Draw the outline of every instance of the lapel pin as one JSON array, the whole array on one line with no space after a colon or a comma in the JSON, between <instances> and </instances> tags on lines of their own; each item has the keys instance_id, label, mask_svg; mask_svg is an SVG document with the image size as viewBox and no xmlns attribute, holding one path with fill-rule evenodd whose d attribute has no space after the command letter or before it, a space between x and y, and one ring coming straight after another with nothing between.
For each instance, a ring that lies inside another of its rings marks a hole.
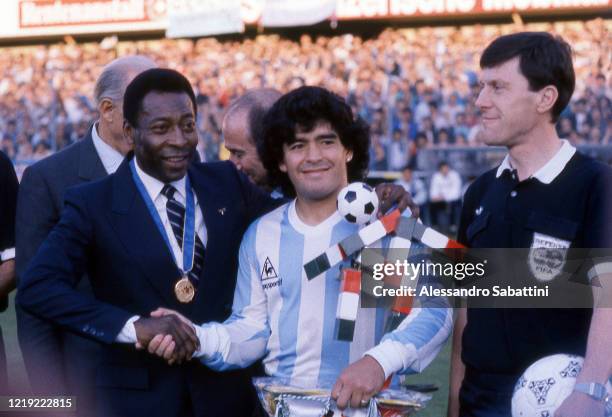
<instances>
[{"instance_id":1,"label":"lapel pin","mask_svg":"<svg viewBox=\"0 0 612 417\"><path fill-rule=\"evenodd\" d=\"M218 212L221 213L219 214L223 216L225 214L226 210L226 208L224 207L219 209L218 208Z\"/></svg>"},{"instance_id":2,"label":"lapel pin","mask_svg":"<svg viewBox=\"0 0 612 417\"><path fill-rule=\"evenodd\" d=\"M475 210L475 214L478 216L482 213L483 209L483 207L481 206Z\"/></svg>"}]
</instances>

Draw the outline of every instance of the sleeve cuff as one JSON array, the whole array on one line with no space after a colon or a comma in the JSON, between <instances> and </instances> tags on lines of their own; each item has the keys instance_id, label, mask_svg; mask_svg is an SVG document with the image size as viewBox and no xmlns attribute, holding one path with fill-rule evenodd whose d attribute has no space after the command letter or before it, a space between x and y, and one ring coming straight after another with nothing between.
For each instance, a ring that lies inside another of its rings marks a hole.
<instances>
[{"instance_id":1,"label":"sleeve cuff","mask_svg":"<svg viewBox=\"0 0 612 417\"><path fill-rule=\"evenodd\" d=\"M604 262L594 265L588 272L588 276L589 284L595 278L602 275L607 274L612 274L612 262Z\"/></svg>"},{"instance_id":2,"label":"sleeve cuff","mask_svg":"<svg viewBox=\"0 0 612 417\"><path fill-rule=\"evenodd\" d=\"M406 354L404 345L400 347L403 349L398 349L397 342L388 339L364 353L364 355L370 356L376 360L384 370L385 378L386 379L396 372L401 371L404 367L404 362L402 359Z\"/></svg>"},{"instance_id":3,"label":"sleeve cuff","mask_svg":"<svg viewBox=\"0 0 612 417\"><path fill-rule=\"evenodd\" d=\"M125 324L117 336L116 341L120 343L126 343L135 344L137 341L136 331L133 323L141 317L136 315L131 317Z\"/></svg>"},{"instance_id":4,"label":"sleeve cuff","mask_svg":"<svg viewBox=\"0 0 612 417\"><path fill-rule=\"evenodd\" d=\"M0 261L4 262L9 260L15 258L15 248L13 247L14 248L10 248L3 250L0 254Z\"/></svg>"},{"instance_id":5,"label":"sleeve cuff","mask_svg":"<svg viewBox=\"0 0 612 417\"><path fill-rule=\"evenodd\" d=\"M193 356L207 360L219 352L220 339L218 333L216 324L209 324L200 326L194 325L200 345L199 349L195 351Z\"/></svg>"}]
</instances>

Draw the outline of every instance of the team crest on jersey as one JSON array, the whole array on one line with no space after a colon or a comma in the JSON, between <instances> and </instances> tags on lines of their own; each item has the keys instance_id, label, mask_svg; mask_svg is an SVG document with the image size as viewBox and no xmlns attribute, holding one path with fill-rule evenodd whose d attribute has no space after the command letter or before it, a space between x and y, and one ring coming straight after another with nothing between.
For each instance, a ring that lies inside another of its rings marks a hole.
<instances>
[{"instance_id":1,"label":"team crest on jersey","mask_svg":"<svg viewBox=\"0 0 612 417\"><path fill-rule=\"evenodd\" d=\"M266 257L265 261L264 261L260 277L261 277L262 285L263 289L265 290L280 286L282 283L282 279L278 275L276 269L272 263L269 257Z\"/></svg>"},{"instance_id":2,"label":"team crest on jersey","mask_svg":"<svg viewBox=\"0 0 612 417\"><path fill-rule=\"evenodd\" d=\"M278 275L272 263L269 258L270 257L266 257L261 273L261 280L263 281L271 279L278 278Z\"/></svg>"},{"instance_id":3,"label":"team crest on jersey","mask_svg":"<svg viewBox=\"0 0 612 417\"><path fill-rule=\"evenodd\" d=\"M532 273L538 281L543 282L551 281L561 273L565 264L567 252L570 246L571 242L551 236L546 235L539 233L534 233L533 241L530 249L528 262Z\"/></svg>"}]
</instances>

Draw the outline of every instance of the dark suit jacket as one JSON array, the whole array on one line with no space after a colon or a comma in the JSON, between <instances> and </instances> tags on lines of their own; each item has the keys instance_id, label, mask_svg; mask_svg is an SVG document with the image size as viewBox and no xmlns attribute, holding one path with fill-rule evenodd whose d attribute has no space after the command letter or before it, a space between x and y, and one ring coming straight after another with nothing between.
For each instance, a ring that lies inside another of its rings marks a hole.
<instances>
[{"instance_id":1,"label":"dark suit jacket","mask_svg":"<svg viewBox=\"0 0 612 417\"><path fill-rule=\"evenodd\" d=\"M212 417L250 417L255 401L250 382L243 371L216 373L195 361L179 366L170 366L142 351L136 351L132 345L114 343L118 334L128 319L135 314L146 316L160 305L176 310L195 322L222 321L230 315L236 276L238 248L245 229L252 220L279 204L254 186L228 162L191 165L189 172L190 179L202 210L208 238L203 270L195 299L191 304L181 304L175 299L173 287L180 274L134 183L127 159L115 174L100 181L76 187L66 192L66 206L59 223L41 247L19 285L18 303L25 309L105 344L96 378L99 416L139 416L180 417L190 415ZM96 298L87 297L74 289L84 272L89 275Z\"/></svg>"},{"instance_id":2,"label":"dark suit jacket","mask_svg":"<svg viewBox=\"0 0 612 417\"><path fill-rule=\"evenodd\" d=\"M0 252L15 246L15 235L14 226L18 188L18 182L11 160L2 152L0 152ZM0 395L8 395L8 381L5 350L1 327L0 330ZM8 305L8 297L4 296L0 298L0 312L5 310Z\"/></svg>"},{"instance_id":3,"label":"dark suit jacket","mask_svg":"<svg viewBox=\"0 0 612 417\"><path fill-rule=\"evenodd\" d=\"M2 152L0 152L0 252L6 249L15 247L15 234L14 227L16 207L16 198L18 190L18 182L11 160Z\"/></svg>"},{"instance_id":4,"label":"dark suit jacket","mask_svg":"<svg viewBox=\"0 0 612 417\"><path fill-rule=\"evenodd\" d=\"M64 195L68 187L105 177L107 174L94 146L90 128L87 135L80 141L49 157L44 159L29 167L24 172L19 193L16 226L16 268L18 281L25 271L29 263L42 243L59 220L64 204ZM98 344L73 333L62 331L56 326L29 313L16 306L19 341L33 393L39 394L78 395L80 405L79 416L88 416L86 404L93 403L94 390L93 379L99 351ZM79 286L79 290L87 294L92 294L88 279L83 279Z\"/></svg>"}]
</instances>

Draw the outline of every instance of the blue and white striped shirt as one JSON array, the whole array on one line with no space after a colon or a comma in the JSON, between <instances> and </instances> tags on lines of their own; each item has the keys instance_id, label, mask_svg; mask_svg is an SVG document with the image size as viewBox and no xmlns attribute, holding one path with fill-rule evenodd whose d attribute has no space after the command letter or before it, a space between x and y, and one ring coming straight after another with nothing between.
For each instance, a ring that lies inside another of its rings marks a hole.
<instances>
[{"instance_id":1,"label":"blue and white striped shirt","mask_svg":"<svg viewBox=\"0 0 612 417\"><path fill-rule=\"evenodd\" d=\"M452 312L444 299L417 299L411 312L394 332L384 335L383 329L388 310L381 308L359 308L353 342L336 340L335 333L336 312L340 287L340 265L309 281L303 271L304 263L318 255L327 248L358 231L358 226L345 222L337 212L316 226L305 225L299 218L293 201L260 218L249 227L240 246L238 278L231 317L223 323L207 323L197 329L202 348L197 354L204 364L215 370L226 370L246 367L262 357L267 375L294 380L316 381L319 386L334 382L344 368L367 354L375 358L384 370L386 377L395 372L406 374L420 372L433 360L450 334L452 326ZM419 285L428 279L422 276Z\"/></svg>"}]
</instances>

